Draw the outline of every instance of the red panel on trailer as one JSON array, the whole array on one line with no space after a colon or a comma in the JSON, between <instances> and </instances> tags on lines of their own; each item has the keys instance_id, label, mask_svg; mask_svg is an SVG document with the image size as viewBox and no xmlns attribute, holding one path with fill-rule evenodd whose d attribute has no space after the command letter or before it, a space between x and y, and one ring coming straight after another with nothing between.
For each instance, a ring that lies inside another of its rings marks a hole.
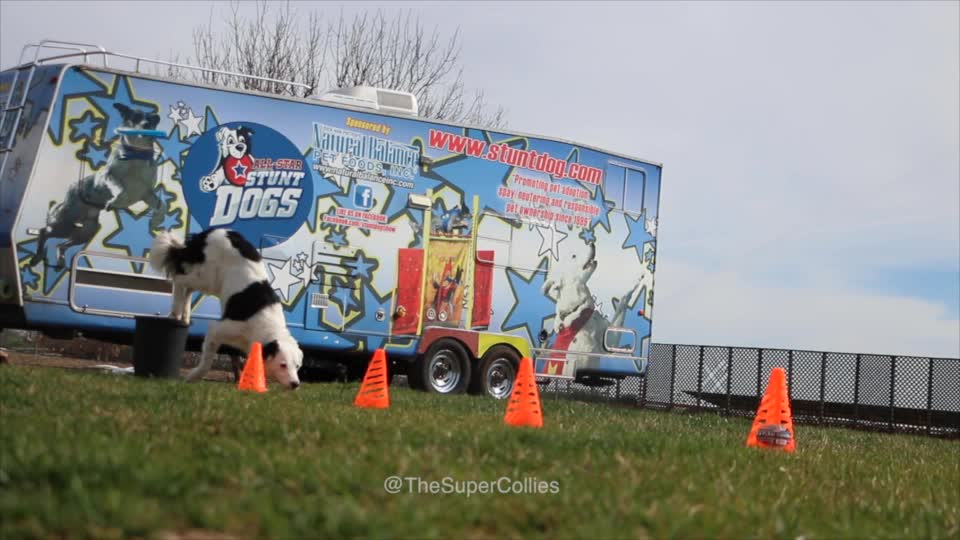
<instances>
[{"instance_id":1,"label":"red panel on trailer","mask_svg":"<svg viewBox=\"0 0 960 540\"><path fill-rule=\"evenodd\" d=\"M403 314L393 320L392 334L416 334L420 319L422 296L422 280L424 261L422 248L400 248L398 252L398 271L397 296L395 310L403 309Z\"/></svg>"},{"instance_id":2,"label":"red panel on trailer","mask_svg":"<svg viewBox=\"0 0 960 540\"><path fill-rule=\"evenodd\" d=\"M474 277L474 295L472 317L472 324L473 328L481 327L485 328L489 326L491 318L493 283L493 266L495 251L477 250Z\"/></svg>"}]
</instances>

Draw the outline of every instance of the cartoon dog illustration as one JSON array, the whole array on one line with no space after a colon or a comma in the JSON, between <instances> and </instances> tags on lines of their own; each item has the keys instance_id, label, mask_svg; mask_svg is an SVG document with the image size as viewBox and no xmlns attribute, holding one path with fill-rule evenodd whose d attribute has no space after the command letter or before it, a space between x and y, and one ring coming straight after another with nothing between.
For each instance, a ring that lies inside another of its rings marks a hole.
<instances>
[{"instance_id":1,"label":"cartoon dog illustration","mask_svg":"<svg viewBox=\"0 0 960 540\"><path fill-rule=\"evenodd\" d=\"M623 296L613 299L614 311L610 320L597 311L595 299L587 284L597 267L595 243L587 244L587 253L571 253L568 262L543 284L542 293L555 295L556 305L554 329L558 335L551 349L573 353L599 353L604 351L603 342L607 328L623 326L627 309L635 295L647 281L644 276ZM556 366L565 375L573 375L574 366L580 369L594 367L600 359L595 356L568 354L564 357L568 362L557 362ZM564 355L554 354L552 359L563 360Z\"/></svg>"},{"instance_id":2,"label":"cartoon dog illustration","mask_svg":"<svg viewBox=\"0 0 960 540\"><path fill-rule=\"evenodd\" d=\"M155 229L160 226L166 213L166 206L156 193L158 163L155 157L154 142L151 137L138 134L121 134L117 145L112 148L106 165L98 171L79 180L69 187L61 203L51 203L46 219L46 226L40 229L36 253L30 260L29 265L35 265L46 258L46 241L51 238L66 238L64 242L57 246L57 267L65 266L65 250L76 245L84 245L94 237L100 228L99 216L101 212L128 208L142 200L151 210L150 228ZM122 128L138 130L154 130L160 121L159 115L130 108L117 102L114 107L122 116Z\"/></svg>"},{"instance_id":3,"label":"cartoon dog illustration","mask_svg":"<svg viewBox=\"0 0 960 540\"><path fill-rule=\"evenodd\" d=\"M201 190L205 192L212 192L225 183L236 186L242 186L246 184L246 174L253 169L255 159L252 154L252 138L254 131L246 126L240 126L235 129L223 127L218 130L215 135L219 150L219 157L215 167L210 174L202 177L200 181Z\"/></svg>"},{"instance_id":4,"label":"cartoon dog illustration","mask_svg":"<svg viewBox=\"0 0 960 540\"><path fill-rule=\"evenodd\" d=\"M432 281L432 285L436 290L433 303L433 309L440 321L445 322L449 316L453 314L454 310L453 301L459 286L462 282L463 268L458 266L454 273L453 264L454 259L450 257L445 264L442 274L439 279L434 275Z\"/></svg>"},{"instance_id":5,"label":"cartoon dog illustration","mask_svg":"<svg viewBox=\"0 0 960 540\"><path fill-rule=\"evenodd\" d=\"M434 232L446 234L469 235L470 221L472 217L472 213L468 207L462 207L458 205L442 215L439 220L435 221Z\"/></svg>"}]
</instances>

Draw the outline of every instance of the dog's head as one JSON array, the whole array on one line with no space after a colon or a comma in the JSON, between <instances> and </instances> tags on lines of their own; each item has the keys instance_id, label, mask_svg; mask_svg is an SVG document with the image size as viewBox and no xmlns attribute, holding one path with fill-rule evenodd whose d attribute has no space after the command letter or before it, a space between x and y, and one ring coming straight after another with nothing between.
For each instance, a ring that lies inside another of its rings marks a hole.
<instances>
[{"instance_id":1,"label":"dog's head","mask_svg":"<svg viewBox=\"0 0 960 540\"><path fill-rule=\"evenodd\" d=\"M140 110L131 108L121 103L116 103L112 106L122 115L122 127L126 128L150 130L156 129L160 121L160 116L154 113L150 113ZM123 145L142 149L153 149L153 138L140 135L121 135L121 141Z\"/></svg>"},{"instance_id":2,"label":"dog's head","mask_svg":"<svg viewBox=\"0 0 960 540\"><path fill-rule=\"evenodd\" d=\"M594 307L595 303L587 284L597 267L595 243L591 242L580 248L574 248L566 262L555 270L555 274L544 284L545 292L553 291L556 295L557 316L561 319L569 319L572 315L579 314L585 309Z\"/></svg>"},{"instance_id":3,"label":"dog's head","mask_svg":"<svg viewBox=\"0 0 960 540\"><path fill-rule=\"evenodd\" d=\"M263 357L266 374L284 387L294 390L299 387L300 383L298 372L303 363L303 353L298 344L292 337L285 337L266 343L263 347Z\"/></svg>"},{"instance_id":4,"label":"dog's head","mask_svg":"<svg viewBox=\"0 0 960 540\"><path fill-rule=\"evenodd\" d=\"M253 130L244 126L240 126L235 129L224 127L220 129L216 132L216 137L219 147L221 158L232 157L238 159L242 158L252 152L252 140Z\"/></svg>"}]
</instances>

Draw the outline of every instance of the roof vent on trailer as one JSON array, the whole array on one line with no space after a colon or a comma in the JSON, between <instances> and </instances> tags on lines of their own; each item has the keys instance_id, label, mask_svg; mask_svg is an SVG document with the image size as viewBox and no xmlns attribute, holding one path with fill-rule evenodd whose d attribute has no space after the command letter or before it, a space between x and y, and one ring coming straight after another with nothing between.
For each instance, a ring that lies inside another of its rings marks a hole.
<instances>
[{"instance_id":1,"label":"roof vent on trailer","mask_svg":"<svg viewBox=\"0 0 960 540\"><path fill-rule=\"evenodd\" d=\"M418 116L418 106L416 97L412 93L365 86L333 89L313 96L316 100L372 109L385 112L404 114L414 116Z\"/></svg>"}]
</instances>

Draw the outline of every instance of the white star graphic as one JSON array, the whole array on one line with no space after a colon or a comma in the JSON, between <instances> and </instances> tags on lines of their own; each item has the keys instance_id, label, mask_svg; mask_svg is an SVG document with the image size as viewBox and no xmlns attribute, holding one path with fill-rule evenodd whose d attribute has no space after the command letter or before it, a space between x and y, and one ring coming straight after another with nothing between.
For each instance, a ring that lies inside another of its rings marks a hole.
<instances>
[{"instance_id":1,"label":"white star graphic","mask_svg":"<svg viewBox=\"0 0 960 540\"><path fill-rule=\"evenodd\" d=\"M200 135L201 133L200 124L203 118L199 116L194 115L192 109L187 109L187 116L182 121L182 126L186 129L186 133L182 138L187 138L193 135Z\"/></svg>"},{"instance_id":2,"label":"white star graphic","mask_svg":"<svg viewBox=\"0 0 960 540\"><path fill-rule=\"evenodd\" d=\"M555 222L551 227L537 225L537 230L541 237L541 244L537 256L541 256L549 252L555 260L559 260L559 243L568 236L568 233L563 232L558 229Z\"/></svg>"},{"instance_id":3,"label":"white star graphic","mask_svg":"<svg viewBox=\"0 0 960 540\"><path fill-rule=\"evenodd\" d=\"M647 218L645 221L645 229L651 236L656 237L657 229L657 218Z\"/></svg>"},{"instance_id":4,"label":"white star graphic","mask_svg":"<svg viewBox=\"0 0 960 540\"><path fill-rule=\"evenodd\" d=\"M170 105L170 112L167 117L176 125L180 124L181 118L180 112L178 107L174 105Z\"/></svg>"},{"instance_id":5,"label":"white star graphic","mask_svg":"<svg viewBox=\"0 0 960 540\"><path fill-rule=\"evenodd\" d=\"M278 266L268 262L268 266L273 277L270 284L274 289L278 290L284 302L289 300L289 288L290 286L301 282L301 278L292 274L290 268L292 259L288 259Z\"/></svg>"}]
</instances>

